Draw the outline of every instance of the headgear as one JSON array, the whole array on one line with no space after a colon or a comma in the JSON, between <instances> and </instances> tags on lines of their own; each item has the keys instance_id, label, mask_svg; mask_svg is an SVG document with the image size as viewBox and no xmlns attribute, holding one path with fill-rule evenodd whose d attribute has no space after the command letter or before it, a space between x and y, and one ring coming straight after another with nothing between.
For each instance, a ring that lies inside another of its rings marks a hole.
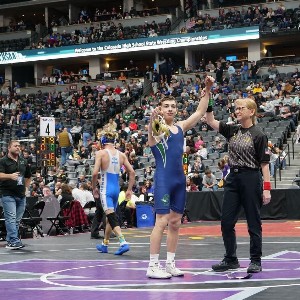
<instances>
[{"instance_id":1,"label":"headgear","mask_svg":"<svg viewBox=\"0 0 300 300\"><path fill-rule=\"evenodd\" d=\"M115 143L115 139L113 138L109 138L105 135L103 135L100 139L101 144L104 145L110 143L114 144Z\"/></svg>"}]
</instances>

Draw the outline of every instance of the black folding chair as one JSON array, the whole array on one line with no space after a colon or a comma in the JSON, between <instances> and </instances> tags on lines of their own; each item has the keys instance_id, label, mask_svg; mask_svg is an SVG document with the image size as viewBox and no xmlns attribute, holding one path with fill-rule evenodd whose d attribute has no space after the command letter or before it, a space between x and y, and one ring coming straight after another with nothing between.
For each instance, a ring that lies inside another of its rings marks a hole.
<instances>
[{"instance_id":1,"label":"black folding chair","mask_svg":"<svg viewBox=\"0 0 300 300\"><path fill-rule=\"evenodd\" d=\"M73 201L66 201L61 208L57 216L53 217L47 217L47 221L48 219L51 223L51 226L48 231L47 233L48 237L51 233L51 231L54 227L56 230L56 234L58 234L65 235L65 231L70 234L71 233L69 228L66 225L66 221L70 219L70 215L72 207ZM64 216L63 213L64 209L69 209L69 210L68 214Z\"/></svg>"},{"instance_id":2,"label":"black folding chair","mask_svg":"<svg viewBox=\"0 0 300 300\"><path fill-rule=\"evenodd\" d=\"M41 226L39 225L42 220L41 214L42 214L45 205L45 201L37 201L33 206L31 210L26 206L23 218L21 220L22 225L28 226L34 235L36 230L38 234L42 237L44 236L43 233Z\"/></svg>"},{"instance_id":3,"label":"black folding chair","mask_svg":"<svg viewBox=\"0 0 300 300\"><path fill-rule=\"evenodd\" d=\"M90 201L86 203L83 208L88 218L89 224L90 226L92 223L92 221L94 217L95 213L95 211L92 211L92 208L96 208L96 202L94 201Z\"/></svg>"}]
</instances>

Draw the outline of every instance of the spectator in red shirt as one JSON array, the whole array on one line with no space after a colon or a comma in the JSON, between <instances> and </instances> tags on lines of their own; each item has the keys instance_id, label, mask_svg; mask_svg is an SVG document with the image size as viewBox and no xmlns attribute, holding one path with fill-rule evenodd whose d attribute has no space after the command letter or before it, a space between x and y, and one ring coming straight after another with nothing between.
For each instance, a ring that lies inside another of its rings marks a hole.
<instances>
[{"instance_id":1,"label":"spectator in red shirt","mask_svg":"<svg viewBox=\"0 0 300 300\"><path fill-rule=\"evenodd\" d=\"M115 93L119 95L120 94L122 90L120 86L118 84L114 90Z\"/></svg>"},{"instance_id":2,"label":"spectator in red shirt","mask_svg":"<svg viewBox=\"0 0 300 300\"><path fill-rule=\"evenodd\" d=\"M130 121L129 127L131 131L137 131L138 129L138 125L136 120L134 119Z\"/></svg>"}]
</instances>

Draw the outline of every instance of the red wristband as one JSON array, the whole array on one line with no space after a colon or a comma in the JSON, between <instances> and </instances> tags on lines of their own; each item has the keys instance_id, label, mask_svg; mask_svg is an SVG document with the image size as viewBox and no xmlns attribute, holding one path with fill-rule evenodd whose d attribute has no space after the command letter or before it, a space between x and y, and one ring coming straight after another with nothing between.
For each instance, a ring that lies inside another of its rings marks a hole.
<instances>
[{"instance_id":1,"label":"red wristband","mask_svg":"<svg viewBox=\"0 0 300 300\"><path fill-rule=\"evenodd\" d=\"M263 190L271 190L271 182L264 182L263 185Z\"/></svg>"}]
</instances>

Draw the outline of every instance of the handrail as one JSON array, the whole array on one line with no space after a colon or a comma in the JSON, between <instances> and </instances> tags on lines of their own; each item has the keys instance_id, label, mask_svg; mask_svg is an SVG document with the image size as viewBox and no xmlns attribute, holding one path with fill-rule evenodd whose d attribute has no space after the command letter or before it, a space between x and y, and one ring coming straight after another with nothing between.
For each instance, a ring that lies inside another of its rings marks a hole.
<instances>
[{"instance_id":1,"label":"handrail","mask_svg":"<svg viewBox=\"0 0 300 300\"><path fill-rule=\"evenodd\" d=\"M294 145L296 141L294 138L296 134L296 131L295 131L292 137L292 149L293 161L295 157L294 155L295 153L295 149Z\"/></svg>"}]
</instances>

